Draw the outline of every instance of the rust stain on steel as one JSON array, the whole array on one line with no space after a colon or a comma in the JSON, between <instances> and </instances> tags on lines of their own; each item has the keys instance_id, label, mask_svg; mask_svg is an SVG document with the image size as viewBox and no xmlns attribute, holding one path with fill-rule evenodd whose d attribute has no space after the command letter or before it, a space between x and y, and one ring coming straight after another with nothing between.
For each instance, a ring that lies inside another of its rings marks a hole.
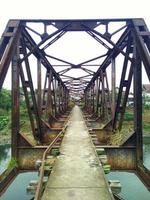
<instances>
[{"instance_id":1,"label":"rust stain on steel","mask_svg":"<svg viewBox=\"0 0 150 200\"><path fill-rule=\"evenodd\" d=\"M42 159L43 154L45 149L32 148L30 149L19 149L18 154L18 156L19 168L25 170L31 170L35 169L35 164L36 160L41 159Z\"/></svg>"}]
</instances>

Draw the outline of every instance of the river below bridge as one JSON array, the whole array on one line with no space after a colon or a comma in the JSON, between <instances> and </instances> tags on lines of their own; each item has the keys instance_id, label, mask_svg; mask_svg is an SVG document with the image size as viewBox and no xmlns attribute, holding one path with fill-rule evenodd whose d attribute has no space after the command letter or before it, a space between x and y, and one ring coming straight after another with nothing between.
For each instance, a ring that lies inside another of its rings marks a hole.
<instances>
[{"instance_id":1,"label":"river below bridge","mask_svg":"<svg viewBox=\"0 0 150 200\"><path fill-rule=\"evenodd\" d=\"M124 172L115 171L108 174L106 178L111 179L120 180L122 187L122 189L120 195L124 200L150 200L150 193L139 179L134 173ZM9 187L5 193L0 197L0 200L15 200L13 199L29 200L34 196L26 193L26 188L30 180L35 180L39 177L37 172L25 172L27 173L22 173L17 176L17 177ZM2 173L7 166L11 153L10 144L5 144L7 145L0 145L0 173ZM146 144L144 144L144 163L146 167L150 169L150 143Z\"/></svg>"}]
</instances>

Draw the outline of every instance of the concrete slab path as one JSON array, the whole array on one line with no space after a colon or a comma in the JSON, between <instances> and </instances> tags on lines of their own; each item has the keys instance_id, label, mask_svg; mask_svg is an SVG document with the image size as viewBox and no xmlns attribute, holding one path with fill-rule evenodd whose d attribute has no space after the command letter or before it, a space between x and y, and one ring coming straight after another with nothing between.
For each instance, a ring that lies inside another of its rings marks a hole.
<instances>
[{"instance_id":1,"label":"concrete slab path","mask_svg":"<svg viewBox=\"0 0 150 200\"><path fill-rule=\"evenodd\" d=\"M60 152L62 153L58 157L52 172L50 176L45 190L43 195L42 200L110 200L114 199L105 179L105 176L101 164L100 164L89 134L85 123L83 118L82 113L78 106L75 106L72 112L69 125L67 129L61 145Z\"/></svg>"}]
</instances>

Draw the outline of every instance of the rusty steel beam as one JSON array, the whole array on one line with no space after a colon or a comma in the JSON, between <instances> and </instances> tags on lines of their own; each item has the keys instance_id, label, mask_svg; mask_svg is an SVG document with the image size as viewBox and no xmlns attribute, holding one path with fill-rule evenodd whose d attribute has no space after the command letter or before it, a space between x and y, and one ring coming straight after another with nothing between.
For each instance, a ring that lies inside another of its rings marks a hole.
<instances>
[{"instance_id":1,"label":"rusty steel beam","mask_svg":"<svg viewBox=\"0 0 150 200\"><path fill-rule=\"evenodd\" d=\"M39 112L39 115L43 114L42 113L42 76L41 72L42 74L41 69L41 61L39 58L37 61L37 104Z\"/></svg>"},{"instance_id":2,"label":"rusty steel beam","mask_svg":"<svg viewBox=\"0 0 150 200\"><path fill-rule=\"evenodd\" d=\"M108 54L107 56L97 71L93 77L90 81L89 84L88 84L86 89L94 82L99 75L99 72L100 74L101 70L105 70L109 65L111 63L111 59L114 58L116 58L119 54L119 53L114 47L111 51L110 49L107 54ZM123 33L119 39L116 44L118 46L123 50L127 45L127 41L125 40L129 37L130 29L131 28L127 28Z\"/></svg>"},{"instance_id":3,"label":"rusty steel beam","mask_svg":"<svg viewBox=\"0 0 150 200\"><path fill-rule=\"evenodd\" d=\"M42 39L42 41L37 44L35 42L35 44L32 48L29 53L27 53L24 57L20 59L20 62L22 62L32 54L38 49L39 49L39 47L43 44L49 39L51 38L62 31L66 29L67 26L68 28L68 25L66 25L66 26L59 30L57 30L51 34L49 35L48 35ZM25 30L24 28L24 31L25 32L28 32L26 31Z\"/></svg>"},{"instance_id":4,"label":"rusty steel beam","mask_svg":"<svg viewBox=\"0 0 150 200\"><path fill-rule=\"evenodd\" d=\"M142 65L140 57L138 52L137 49L136 43L134 43L134 60L135 60L133 69L134 79L134 128L136 135L136 147L137 165L143 162L143 149L142 132L142 72Z\"/></svg>"},{"instance_id":5,"label":"rusty steel beam","mask_svg":"<svg viewBox=\"0 0 150 200\"><path fill-rule=\"evenodd\" d=\"M126 55L131 62L132 62L132 58L127 55L118 44L116 44L107 36L106 36L95 30L93 30L86 26L84 26L88 32L92 33L96 38L96 34L97 35L106 40L109 44L113 46L114 49L126 57ZM105 43L101 45L107 46L106 48L107 48L109 52L110 46L109 48Z\"/></svg>"},{"instance_id":6,"label":"rusty steel beam","mask_svg":"<svg viewBox=\"0 0 150 200\"><path fill-rule=\"evenodd\" d=\"M143 19L133 19L132 21L134 29L133 28L134 35L134 39L135 37L137 47L139 54L140 57L143 62L146 72L148 76L150 82L150 56L149 58L150 50L150 33Z\"/></svg>"},{"instance_id":7,"label":"rusty steel beam","mask_svg":"<svg viewBox=\"0 0 150 200\"><path fill-rule=\"evenodd\" d=\"M102 25L107 24L111 22L125 22L126 24L130 24L132 19L130 18L122 18L118 19L120 18L116 19L81 19L75 20L77 19L72 20L68 19L69 20L63 19L27 19L21 20L22 24L31 23L42 23L46 26L51 25L57 28L58 29L60 29L67 25L69 25L66 29L66 31L85 31L85 28L82 26L83 24L90 27L92 30L100 25Z\"/></svg>"},{"instance_id":8,"label":"rusty steel beam","mask_svg":"<svg viewBox=\"0 0 150 200\"><path fill-rule=\"evenodd\" d=\"M51 70L50 70L48 78L48 85L47 94L46 109L47 119L50 124L51 124L51 116L53 116L53 106L52 95L53 97L52 92L52 86L51 88L52 84L53 75Z\"/></svg>"},{"instance_id":9,"label":"rusty steel beam","mask_svg":"<svg viewBox=\"0 0 150 200\"><path fill-rule=\"evenodd\" d=\"M31 97L33 105L33 108L32 113L34 113L34 116L36 123L35 137L36 137L41 141L43 136L42 131L42 123L39 112L37 104L37 101L35 96L35 92L32 79L31 71L29 62L28 57L24 60L27 75L27 79L28 77L26 88L27 86L30 90ZM26 47L23 39L22 41L22 50L24 57L26 56L27 52Z\"/></svg>"},{"instance_id":10,"label":"rusty steel beam","mask_svg":"<svg viewBox=\"0 0 150 200\"><path fill-rule=\"evenodd\" d=\"M120 112L122 116L121 119L123 120L124 113L125 111L126 103L129 92L131 82L132 78L131 76L129 81L129 78L127 81L126 78L125 80L127 71L128 63L129 62L127 57L125 57L124 60L122 72L121 77L120 83L119 90L118 94L117 99L115 110L112 120L112 128L114 129L118 128L117 126L118 116ZM126 48L126 53L129 54L131 52L132 40L130 37L128 40L127 50ZM121 105L121 101L123 97L123 90L124 86L126 89L126 99L124 101L124 105ZM121 129L122 125L122 121L120 121L119 129ZM130 66L130 70L132 67L133 66ZM131 69L130 71L132 72Z\"/></svg>"},{"instance_id":11,"label":"rusty steel beam","mask_svg":"<svg viewBox=\"0 0 150 200\"><path fill-rule=\"evenodd\" d=\"M96 106L96 112L99 117L99 113L100 101L100 87L101 81L99 76L96 80L97 86L97 93Z\"/></svg>"},{"instance_id":12,"label":"rusty steel beam","mask_svg":"<svg viewBox=\"0 0 150 200\"><path fill-rule=\"evenodd\" d=\"M47 44L41 49L44 50L46 49L59 39L67 32L63 30L64 31L62 31L53 39Z\"/></svg>"},{"instance_id":13,"label":"rusty steel beam","mask_svg":"<svg viewBox=\"0 0 150 200\"><path fill-rule=\"evenodd\" d=\"M53 98L54 112L55 113L54 116L56 117L58 111L57 102L57 88L58 84L56 87L56 79L52 81L53 93Z\"/></svg>"},{"instance_id":14,"label":"rusty steel beam","mask_svg":"<svg viewBox=\"0 0 150 200\"><path fill-rule=\"evenodd\" d=\"M111 103L112 111L112 116L116 115L115 114L116 99L116 68L115 59L112 58L111 74L111 85L112 89L111 87L112 105Z\"/></svg>"},{"instance_id":15,"label":"rusty steel beam","mask_svg":"<svg viewBox=\"0 0 150 200\"><path fill-rule=\"evenodd\" d=\"M87 29L86 33L87 33L92 37L104 47L108 50L111 48L104 42L94 34L93 35L92 31L88 30L88 26Z\"/></svg>"},{"instance_id":16,"label":"rusty steel beam","mask_svg":"<svg viewBox=\"0 0 150 200\"><path fill-rule=\"evenodd\" d=\"M20 21L18 20L9 20L9 21L4 32L0 41L0 89L1 89L7 73L9 66L10 63L13 56L13 54L16 48L16 45L19 39L20 34L20 30L19 27Z\"/></svg>"},{"instance_id":17,"label":"rusty steel beam","mask_svg":"<svg viewBox=\"0 0 150 200\"><path fill-rule=\"evenodd\" d=\"M46 54L46 57L48 57L55 60L59 61L66 64L70 66L74 66L74 64L59 58L52 56L48 54Z\"/></svg>"},{"instance_id":18,"label":"rusty steel beam","mask_svg":"<svg viewBox=\"0 0 150 200\"><path fill-rule=\"evenodd\" d=\"M38 48L37 47L33 53L34 55L37 59L41 59L41 62L44 67L48 70L50 70L51 69L54 75L57 79L57 80L61 81L62 84L64 84L60 77L59 76L56 72L54 68L52 66L47 59L45 55L45 53ZM24 31L23 29L22 33L24 37L26 47L31 51L32 49L36 44L32 38L25 29Z\"/></svg>"},{"instance_id":19,"label":"rusty steel beam","mask_svg":"<svg viewBox=\"0 0 150 200\"><path fill-rule=\"evenodd\" d=\"M19 80L19 73L18 58L18 53L19 55L18 48L18 44L15 51L15 52L12 59L12 111L11 116L12 114L11 121L11 141L12 157L14 157L16 160L18 156L17 147L19 143L18 138L19 138L20 126L20 112L19 114L20 108L19 110L20 101L19 103L20 97L20 90L19 85L20 87Z\"/></svg>"},{"instance_id":20,"label":"rusty steel beam","mask_svg":"<svg viewBox=\"0 0 150 200\"><path fill-rule=\"evenodd\" d=\"M78 64L77 65L81 66L85 65L86 67L85 63L86 64L93 61L97 60L106 56L107 56L107 52L106 54L104 54L94 58L88 60ZM88 65L87 64L87 66L88 66ZM90 65L89 64L89 66L90 66ZM95 65L94 64L94 66L95 66ZM98 66L99 66L99 65L98 64Z\"/></svg>"},{"instance_id":21,"label":"rusty steel beam","mask_svg":"<svg viewBox=\"0 0 150 200\"><path fill-rule=\"evenodd\" d=\"M36 134L35 130L36 128L33 115L31 109L31 107L29 97L28 91L27 89L28 85L26 81L25 82L25 77L22 65L19 65L20 69L20 76L23 90L25 98L27 109L30 121L30 123L32 131L34 137L36 138Z\"/></svg>"}]
</instances>

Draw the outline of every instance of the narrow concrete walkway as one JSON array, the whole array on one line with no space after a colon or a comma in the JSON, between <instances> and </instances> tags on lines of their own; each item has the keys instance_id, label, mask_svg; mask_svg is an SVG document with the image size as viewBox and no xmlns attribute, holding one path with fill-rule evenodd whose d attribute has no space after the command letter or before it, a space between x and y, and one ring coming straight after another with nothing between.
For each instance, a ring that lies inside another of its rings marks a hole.
<instances>
[{"instance_id":1,"label":"narrow concrete walkway","mask_svg":"<svg viewBox=\"0 0 150 200\"><path fill-rule=\"evenodd\" d=\"M102 168L99 164L98 158L97 157L86 126L81 112L78 106L75 106L72 112L72 115L70 119L70 123L67 129L60 149L61 153L56 162L43 195L42 200L109 200L113 199L113 198L105 180L104 175Z\"/></svg>"}]
</instances>

